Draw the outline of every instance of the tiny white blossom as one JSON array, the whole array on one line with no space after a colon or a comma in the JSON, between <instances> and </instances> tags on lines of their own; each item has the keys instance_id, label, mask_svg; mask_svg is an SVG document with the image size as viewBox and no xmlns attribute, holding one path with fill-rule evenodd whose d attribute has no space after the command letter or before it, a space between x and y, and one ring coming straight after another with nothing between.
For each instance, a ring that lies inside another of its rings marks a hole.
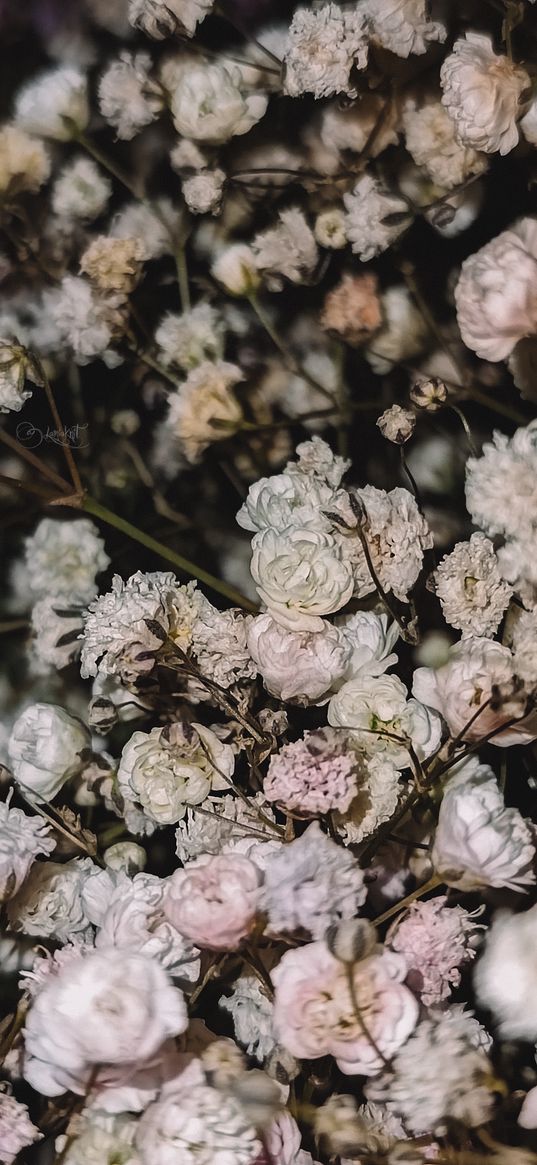
<instances>
[{"instance_id":1,"label":"tiny white blossom","mask_svg":"<svg viewBox=\"0 0 537 1165\"><path fill-rule=\"evenodd\" d=\"M527 217L518 221L464 261L455 291L457 318L463 342L483 359L497 361L507 358L521 338L537 333L537 294L535 276L537 257L537 219Z\"/></svg>"},{"instance_id":2,"label":"tiny white blossom","mask_svg":"<svg viewBox=\"0 0 537 1165\"><path fill-rule=\"evenodd\" d=\"M262 1146L244 1108L237 1099L205 1084L198 1083L190 1087L178 1087L147 1108L139 1123L136 1139L136 1144L146 1165L169 1165L174 1157L184 1165L252 1165L262 1150Z\"/></svg>"},{"instance_id":3,"label":"tiny white blossom","mask_svg":"<svg viewBox=\"0 0 537 1165\"><path fill-rule=\"evenodd\" d=\"M227 788L226 781L234 771L234 754L230 746L220 741L211 730L201 725L178 722L165 728L153 728L149 733L135 732L123 749L117 775L119 790L129 799L140 803L145 813L159 825L176 823L184 816L187 805L195 805L205 800L212 788Z\"/></svg>"},{"instance_id":4,"label":"tiny white blossom","mask_svg":"<svg viewBox=\"0 0 537 1165\"><path fill-rule=\"evenodd\" d=\"M163 106L163 97L159 86L150 79L149 72L152 64L150 56L144 52L134 54L124 51L108 67L100 78L98 91L100 112L103 116L115 129L120 140L130 140L142 129L151 123L160 112Z\"/></svg>"},{"instance_id":5,"label":"tiny white blossom","mask_svg":"<svg viewBox=\"0 0 537 1165\"><path fill-rule=\"evenodd\" d=\"M10 762L15 778L23 789L39 799L47 800L54 798L64 784L81 766L80 754L89 746L89 732L81 722L62 708L52 704L34 703L25 708L13 725L8 747Z\"/></svg>"},{"instance_id":6,"label":"tiny white blossom","mask_svg":"<svg viewBox=\"0 0 537 1165\"><path fill-rule=\"evenodd\" d=\"M248 648L268 691L282 701L293 700L305 704L321 702L327 698L333 686L342 681L348 664L349 652L348 645L337 628L323 620L321 630L290 630L283 626L268 613L255 617L248 627Z\"/></svg>"},{"instance_id":7,"label":"tiny white blossom","mask_svg":"<svg viewBox=\"0 0 537 1165\"><path fill-rule=\"evenodd\" d=\"M32 395L32 389L27 386L27 379L37 383L38 379L37 372L32 369L32 365L24 348L15 342L11 343L7 340L0 340L0 413L19 412L25 403Z\"/></svg>"},{"instance_id":8,"label":"tiny white blossom","mask_svg":"<svg viewBox=\"0 0 537 1165\"><path fill-rule=\"evenodd\" d=\"M328 709L328 722L335 727L342 727L352 730L352 738L356 745L367 754L385 753L397 768L406 768L410 762L406 740L410 743L418 756L423 759L432 754L441 742L441 718L415 699L408 699L406 687L398 677L385 675L376 677L366 676L347 681L331 698Z\"/></svg>"},{"instance_id":9,"label":"tiny white blossom","mask_svg":"<svg viewBox=\"0 0 537 1165\"><path fill-rule=\"evenodd\" d=\"M342 92L355 96L356 92L351 79L352 69L364 69L367 64L368 47L365 19L358 6L354 10L341 8L333 3L327 3L312 11L299 7L295 12L290 26L288 47L285 56L284 91L294 98L310 91L318 99Z\"/></svg>"},{"instance_id":10,"label":"tiny white blossom","mask_svg":"<svg viewBox=\"0 0 537 1165\"><path fill-rule=\"evenodd\" d=\"M430 21L427 14L427 0L364 0L363 10L372 28L373 37L386 49L401 57L407 58L411 54L424 54L428 50L430 42L443 42L448 32L442 22Z\"/></svg>"},{"instance_id":11,"label":"tiny white blossom","mask_svg":"<svg viewBox=\"0 0 537 1165\"><path fill-rule=\"evenodd\" d=\"M85 882L94 868L91 858L80 858L62 864L55 862L35 863L18 892L9 902L7 907L10 926L15 931L42 938L52 939L61 944L78 940L92 942L93 928L85 909L82 893Z\"/></svg>"},{"instance_id":12,"label":"tiny white blossom","mask_svg":"<svg viewBox=\"0 0 537 1165\"><path fill-rule=\"evenodd\" d=\"M161 39L179 33L190 37L194 36L197 27L205 18L213 6L213 0L129 0L129 19L132 25L155 39Z\"/></svg>"},{"instance_id":13,"label":"tiny white blossom","mask_svg":"<svg viewBox=\"0 0 537 1165\"><path fill-rule=\"evenodd\" d=\"M267 280L272 290L280 290L285 280L294 283L301 283L312 275L318 260L318 251L316 241L303 213L297 206L280 211L278 224L255 236L252 245L257 267Z\"/></svg>"},{"instance_id":14,"label":"tiny white blossom","mask_svg":"<svg viewBox=\"0 0 537 1165\"><path fill-rule=\"evenodd\" d=\"M199 303L192 309L181 314L168 313L162 320L155 333L155 342L159 348L159 358L166 366L175 365L187 372L208 360L215 362L222 358L224 347L224 328L223 321L214 307L208 303Z\"/></svg>"},{"instance_id":15,"label":"tiny white blossom","mask_svg":"<svg viewBox=\"0 0 537 1165\"><path fill-rule=\"evenodd\" d=\"M166 197L159 197L150 206L138 201L130 203L113 218L109 233L118 238L130 239L137 238L143 243L145 260L154 260L173 252L180 225L180 213L176 204Z\"/></svg>"},{"instance_id":16,"label":"tiny white blossom","mask_svg":"<svg viewBox=\"0 0 537 1165\"><path fill-rule=\"evenodd\" d=\"M234 136L246 133L263 117L267 107L267 98L261 93L243 94L240 70L235 65L218 62L201 63L196 60L182 60L164 66L162 75L164 84L170 94L170 106L175 128L184 137L215 144L222 144Z\"/></svg>"},{"instance_id":17,"label":"tiny white blossom","mask_svg":"<svg viewBox=\"0 0 537 1165\"><path fill-rule=\"evenodd\" d=\"M219 1002L219 1007L230 1014L232 1018L236 1040L244 1049L247 1055L255 1058L258 1062L263 1063L274 1050L277 1042L272 1026L273 1005L256 976L242 973L235 981L231 995L222 997Z\"/></svg>"},{"instance_id":18,"label":"tiny white blossom","mask_svg":"<svg viewBox=\"0 0 537 1165\"><path fill-rule=\"evenodd\" d=\"M0 803L0 901L4 902L19 890L38 855L49 855L54 849L57 841L52 837L49 825L39 816L30 817L20 809L12 808L7 803Z\"/></svg>"},{"instance_id":19,"label":"tiny white blossom","mask_svg":"<svg viewBox=\"0 0 537 1165\"><path fill-rule=\"evenodd\" d=\"M93 522L89 518L61 521L43 517L32 534L25 539L24 558L30 588L35 599L46 598L65 601L67 605L86 605L97 593L96 576L107 569L111 562L105 551L104 542Z\"/></svg>"},{"instance_id":20,"label":"tiny white blossom","mask_svg":"<svg viewBox=\"0 0 537 1165\"><path fill-rule=\"evenodd\" d=\"M493 636L509 604L512 588L503 580L492 543L484 534L477 532L472 535L469 541L457 543L452 552L444 557L437 568L434 577L436 594L440 601L445 619L452 626L462 631L463 635Z\"/></svg>"},{"instance_id":21,"label":"tiny white blossom","mask_svg":"<svg viewBox=\"0 0 537 1165\"><path fill-rule=\"evenodd\" d=\"M216 215L220 213L222 200L226 178L225 172L218 168L211 170L207 169L189 177L184 177L182 185L182 192L186 203L193 214L205 214L209 213Z\"/></svg>"},{"instance_id":22,"label":"tiny white blossom","mask_svg":"<svg viewBox=\"0 0 537 1165\"><path fill-rule=\"evenodd\" d=\"M521 93L530 87L530 79L525 69L512 61L508 56L497 54L494 50L491 37L484 33L469 30L464 37L456 40L452 51L444 60L440 73L443 92L442 103L455 124L458 138L463 144L488 153L508 154L517 144L519 139L517 121L522 112L520 101Z\"/></svg>"},{"instance_id":23,"label":"tiny white blossom","mask_svg":"<svg viewBox=\"0 0 537 1165\"><path fill-rule=\"evenodd\" d=\"M237 365L220 360L214 362L206 360L189 372L188 376L176 393L170 395L167 422L178 441L188 461L195 465L206 448L213 442L226 439L239 429L243 416L242 408L232 389L245 378Z\"/></svg>"},{"instance_id":24,"label":"tiny white blossom","mask_svg":"<svg viewBox=\"0 0 537 1165\"><path fill-rule=\"evenodd\" d=\"M260 278L253 250L245 243L233 244L221 251L212 266L211 270L214 277L231 295L248 296L254 292L259 284Z\"/></svg>"},{"instance_id":25,"label":"tiny white blossom","mask_svg":"<svg viewBox=\"0 0 537 1165\"><path fill-rule=\"evenodd\" d=\"M24 191L36 192L49 177L51 165L49 156L41 140L31 137L16 125L9 123L0 128L0 191L3 196L13 197Z\"/></svg>"},{"instance_id":26,"label":"tiny white blossom","mask_svg":"<svg viewBox=\"0 0 537 1165\"><path fill-rule=\"evenodd\" d=\"M373 258L387 249L410 223L411 215L407 202L398 195L382 188L378 180L369 174L363 174L358 180L351 192L344 195L343 200L346 211L345 229L353 251L365 262Z\"/></svg>"},{"instance_id":27,"label":"tiny white blossom","mask_svg":"<svg viewBox=\"0 0 537 1165\"><path fill-rule=\"evenodd\" d=\"M30 133L60 141L67 141L78 132L84 131L89 119L89 110L86 75L75 67L66 65L48 70L26 84L17 94L15 105L15 120L20 127Z\"/></svg>"},{"instance_id":28,"label":"tiny white blossom","mask_svg":"<svg viewBox=\"0 0 537 1165\"><path fill-rule=\"evenodd\" d=\"M166 880L147 873L137 873L132 880L124 876L110 896L95 941L96 949L107 949L111 947L124 951L132 951L155 959L182 986L196 981L200 971L199 953L159 914L166 888Z\"/></svg>"},{"instance_id":29,"label":"tiny white blossom","mask_svg":"<svg viewBox=\"0 0 537 1165\"><path fill-rule=\"evenodd\" d=\"M534 954L537 929L537 907L515 914L502 910L496 913L486 937L485 949L475 968L474 979L476 993L479 1004L491 1011L503 1039L532 1041L537 1040L536 973Z\"/></svg>"},{"instance_id":30,"label":"tiny white blossom","mask_svg":"<svg viewBox=\"0 0 537 1165\"><path fill-rule=\"evenodd\" d=\"M469 145L462 144L457 140L455 124L439 100L427 100L420 106L415 99L409 99L406 104L403 114L403 124L406 147L417 165L424 168L433 182L445 190L449 190L464 183L469 178L485 171L487 167L487 157Z\"/></svg>"},{"instance_id":31,"label":"tiny white blossom","mask_svg":"<svg viewBox=\"0 0 537 1165\"><path fill-rule=\"evenodd\" d=\"M353 592L353 577L350 562L345 559L341 545L330 535L313 530L291 527L280 533L270 528L255 535L252 544L251 572L259 594L273 616L281 625L291 630L322 631L321 616L337 611L347 603Z\"/></svg>"},{"instance_id":32,"label":"tiny white blossom","mask_svg":"<svg viewBox=\"0 0 537 1165\"><path fill-rule=\"evenodd\" d=\"M267 913L270 927L277 932L305 929L315 939L322 938L329 926L344 918L354 917L365 901L366 891L363 882L363 873L351 853L335 843L322 832L318 822L313 822L299 838L278 850L267 863L262 892L262 907Z\"/></svg>"},{"instance_id":33,"label":"tiny white blossom","mask_svg":"<svg viewBox=\"0 0 537 1165\"><path fill-rule=\"evenodd\" d=\"M96 218L105 210L112 191L112 184L93 160L81 155L65 165L55 181L52 192L52 206L54 211L60 218L70 221L91 221Z\"/></svg>"},{"instance_id":34,"label":"tiny white blossom","mask_svg":"<svg viewBox=\"0 0 537 1165\"><path fill-rule=\"evenodd\" d=\"M59 345L67 345L72 351L76 363L84 366L98 357L107 360L114 337L124 329L121 314L113 304L109 302L93 288L90 281L81 277L68 274L63 277L60 285L49 292L47 304L58 335Z\"/></svg>"},{"instance_id":35,"label":"tiny white blossom","mask_svg":"<svg viewBox=\"0 0 537 1165\"><path fill-rule=\"evenodd\" d=\"M27 1106L18 1101L6 1091L0 1091L0 1152L3 1165L13 1165L22 1150L42 1138L42 1134L31 1121Z\"/></svg>"},{"instance_id":36,"label":"tiny white blossom","mask_svg":"<svg viewBox=\"0 0 537 1165\"><path fill-rule=\"evenodd\" d=\"M537 421L533 421L517 430L511 438L497 431L493 435L492 441L483 445L481 456L468 458L466 477L466 504L473 522L491 536L502 535L508 539L518 539L529 547L537 530L537 500L534 486L537 469Z\"/></svg>"}]
</instances>

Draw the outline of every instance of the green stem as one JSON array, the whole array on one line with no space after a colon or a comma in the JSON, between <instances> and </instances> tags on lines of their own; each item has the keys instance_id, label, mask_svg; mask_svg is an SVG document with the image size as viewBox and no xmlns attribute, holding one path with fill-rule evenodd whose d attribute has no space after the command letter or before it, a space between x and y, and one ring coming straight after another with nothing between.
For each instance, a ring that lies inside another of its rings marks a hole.
<instances>
[{"instance_id":1,"label":"green stem","mask_svg":"<svg viewBox=\"0 0 537 1165\"><path fill-rule=\"evenodd\" d=\"M168 547L109 509L90 496L85 496L81 507L88 513L122 532L173 565L179 570L202 583L226 598L229 602L250 612L258 613L258 606L234 588Z\"/></svg>"}]
</instances>

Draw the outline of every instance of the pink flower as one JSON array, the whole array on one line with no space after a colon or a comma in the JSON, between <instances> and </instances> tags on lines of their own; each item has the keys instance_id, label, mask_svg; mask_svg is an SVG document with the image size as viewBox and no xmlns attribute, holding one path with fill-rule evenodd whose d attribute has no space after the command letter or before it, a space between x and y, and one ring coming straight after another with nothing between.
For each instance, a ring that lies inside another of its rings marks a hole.
<instances>
[{"instance_id":1,"label":"pink flower","mask_svg":"<svg viewBox=\"0 0 537 1165\"><path fill-rule=\"evenodd\" d=\"M261 875L257 867L246 857L232 853L219 855L202 855L172 875L163 903L165 917L184 937L189 938L197 947L215 950L235 949L250 930L257 910Z\"/></svg>"},{"instance_id":2,"label":"pink flower","mask_svg":"<svg viewBox=\"0 0 537 1165\"><path fill-rule=\"evenodd\" d=\"M325 813L334 808L344 813L349 807L355 793L356 779L356 758L347 749L341 733L326 728L313 732L306 732L303 739L286 745L271 760L268 773L264 783L264 793L268 800L281 802L286 808L307 814Z\"/></svg>"},{"instance_id":3,"label":"pink flower","mask_svg":"<svg viewBox=\"0 0 537 1165\"><path fill-rule=\"evenodd\" d=\"M441 896L425 902L415 902L407 914L391 928L387 940L390 948L404 955L409 971L406 981L427 1006L440 1002L448 998L452 988L460 984L461 976L459 967L474 958L476 952L472 947L472 939L481 927L475 920L479 911L472 914L460 906L446 907L446 896Z\"/></svg>"},{"instance_id":4,"label":"pink flower","mask_svg":"<svg viewBox=\"0 0 537 1165\"><path fill-rule=\"evenodd\" d=\"M285 953L272 975L276 990L274 1004L274 1030L279 1041L297 1058L317 1058L331 1053L344 1074L374 1075L383 1068L383 1058L390 1059L406 1040L416 1024L418 1013L418 1002L402 982L407 972L403 957L378 947L377 952L353 966L354 1002L349 989L346 967L332 956L324 942L319 941Z\"/></svg>"}]
</instances>

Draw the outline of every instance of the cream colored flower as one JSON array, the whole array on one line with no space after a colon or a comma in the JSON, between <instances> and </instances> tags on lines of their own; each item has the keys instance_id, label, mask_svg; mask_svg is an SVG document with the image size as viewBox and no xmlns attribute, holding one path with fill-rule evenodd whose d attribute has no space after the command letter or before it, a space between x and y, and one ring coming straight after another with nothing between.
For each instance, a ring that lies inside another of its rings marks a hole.
<instances>
[{"instance_id":1,"label":"cream colored flower","mask_svg":"<svg viewBox=\"0 0 537 1165\"><path fill-rule=\"evenodd\" d=\"M520 101L522 93L530 87L530 79L525 69L515 64L508 56L496 54L489 35L473 31L455 41L453 51L444 60L440 73L443 92L442 103L455 124L458 138L463 144L488 153L508 154L517 144L519 139L517 122L523 111Z\"/></svg>"},{"instance_id":2,"label":"cream colored flower","mask_svg":"<svg viewBox=\"0 0 537 1165\"><path fill-rule=\"evenodd\" d=\"M243 417L242 408L232 389L243 379L243 373L236 365L222 361L211 362L205 361L192 370L178 391L170 397L167 421L189 461L196 464L204 451L211 443L231 437L240 427Z\"/></svg>"},{"instance_id":3,"label":"cream colored flower","mask_svg":"<svg viewBox=\"0 0 537 1165\"><path fill-rule=\"evenodd\" d=\"M537 333L537 219L528 217L518 221L464 261L455 291L457 318L463 342L483 359L497 361L506 359L521 338Z\"/></svg>"},{"instance_id":4,"label":"cream colored flower","mask_svg":"<svg viewBox=\"0 0 537 1165\"><path fill-rule=\"evenodd\" d=\"M274 618L283 626L295 631L322 631L323 625L320 616L339 610L350 599L353 589L353 577L351 565L344 557L342 544L330 535L313 530L290 527L282 532L269 528L255 535L252 544L251 572L259 594Z\"/></svg>"}]
</instances>

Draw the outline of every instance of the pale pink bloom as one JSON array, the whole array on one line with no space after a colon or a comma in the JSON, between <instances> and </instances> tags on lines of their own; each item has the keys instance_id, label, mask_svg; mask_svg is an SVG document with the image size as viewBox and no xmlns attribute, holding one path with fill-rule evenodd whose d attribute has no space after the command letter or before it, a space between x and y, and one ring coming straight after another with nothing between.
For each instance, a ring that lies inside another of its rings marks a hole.
<instances>
[{"instance_id":1,"label":"pale pink bloom","mask_svg":"<svg viewBox=\"0 0 537 1165\"><path fill-rule=\"evenodd\" d=\"M319 941L287 952L271 974L275 985L274 1026L278 1040L297 1058L313 1059L332 1054L342 1072L349 1075L374 1075L384 1066L378 1051L387 1059L391 1058L412 1032L418 1017L418 1003L403 982L407 969L403 957L379 947L373 955L353 965L354 995L361 1017L374 1041L373 1046L355 1012L344 965L332 956L324 942Z\"/></svg>"},{"instance_id":2,"label":"pale pink bloom","mask_svg":"<svg viewBox=\"0 0 537 1165\"><path fill-rule=\"evenodd\" d=\"M336 333L352 346L357 346L369 340L382 325L382 314L380 300L378 294L378 281L374 272L361 275L344 274L340 282L326 296L320 319L321 326L324 330Z\"/></svg>"},{"instance_id":3,"label":"pale pink bloom","mask_svg":"<svg viewBox=\"0 0 537 1165\"><path fill-rule=\"evenodd\" d=\"M401 916L390 930L387 940L389 946L404 956L409 969L407 983L420 997L427 1006L440 1002L449 997L452 989L460 984L461 979L460 966L474 958L475 952L471 941L481 927L475 922L478 912L471 913L459 906L447 907L445 895L423 902L414 902L406 916Z\"/></svg>"},{"instance_id":4,"label":"pale pink bloom","mask_svg":"<svg viewBox=\"0 0 537 1165\"><path fill-rule=\"evenodd\" d=\"M0 1159L3 1165L12 1165L21 1150L43 1136L34 1125L30 1119L26 1105L20 1103L12 1096L2 1092L0 1096Z\"/></svg>"},{"instance_id":5,"label":"pale pink bloom","mask_svg":"<svg viewBox=\"0 0 537 1165\"><path fill-rule=\"evenodd\" d=\"M342 812L349 808L355 792L356 780L356 758L348 748L343 734L325 727L314 732L306 732L301 740L287 744L271 759L268 773L264 782L264 793L269 801L281 802L286 808L308 815L323 814L334 808Z\"/></svg>"},{"instance_id":6,"label":"pale pink bloom","mask_svg":"<svg viewBox=\"0 0 537 1165\"><path fill-rule=\"evenodd\" d=\"M201 948L216 950L235 949L251 929L257 911L261 875L254 863L244 856L232 853L219 855L202 855L172 875L163 902L164 913L169 922L185 937Z\"/></svg>"}]
</instances>

